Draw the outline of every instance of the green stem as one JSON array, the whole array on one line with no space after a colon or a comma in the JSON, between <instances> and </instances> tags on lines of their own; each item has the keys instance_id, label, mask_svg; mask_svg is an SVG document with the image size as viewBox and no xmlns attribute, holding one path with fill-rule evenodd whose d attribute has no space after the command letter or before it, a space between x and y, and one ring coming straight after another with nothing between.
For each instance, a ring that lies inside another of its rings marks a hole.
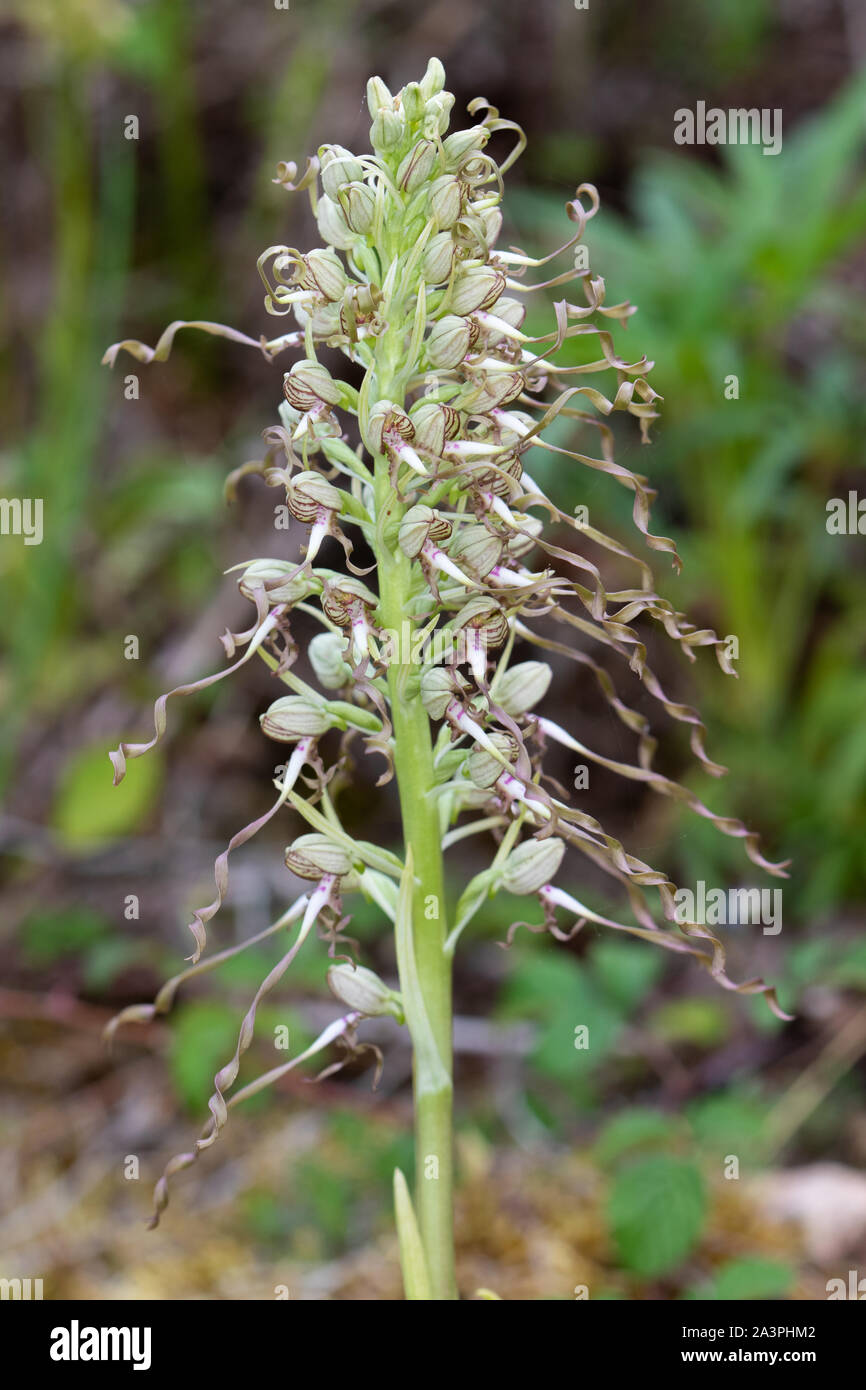
<instances>
[{"instance_id":1,"label":"green stem","mask_svg":"<svg viewBox=\"0 0 866 1390\"><path fill-rule=\"evenodd\" d=\"M406 849L411 847L416 877L412 918L414 951L424 1004L448 1083L445 1088L424 1074L424 1065L416 1056L414 1071L416 1168L416 1206L434 1300L457 1299L454 1262L452 1176L452 1017L450 960L443 949L446 936L444 880L437 805L430 792L434 785L432 745L429 719L417 694L408 698L404 683L419 672L410 665L394 663L388 673L394 740L394 756ZM379 618L383 627L399 633L406 616L411 578L411 564L399 550L393 555L384 544L377 558L380 588ZM378 514L385 524L402 510L390 487L385 460L377 461Z\"/></svg>"}]
</instances>

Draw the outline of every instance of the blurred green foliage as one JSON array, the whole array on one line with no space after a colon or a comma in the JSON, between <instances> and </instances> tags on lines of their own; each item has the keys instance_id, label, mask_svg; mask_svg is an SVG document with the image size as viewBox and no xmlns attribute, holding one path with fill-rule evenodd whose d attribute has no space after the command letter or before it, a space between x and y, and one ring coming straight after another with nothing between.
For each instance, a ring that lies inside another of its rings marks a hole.
<instances>
[{"instance_id":1,"label":"blurred green foliage","mask_svg":"<svg viewBox=\"0 0 866 1390\"><path fill-rule=\"evenodd\" d=\"M699 1169L693 1163L665 1154L656 1154L627 1163L615 1176L608 1205L608 1216L614 1239L624 1266L643 1276L652 1277L666 1273L678 1266L699 1239L706 1210L706 1198Z\"/></svg>"},{"instance_id":2,"label":"blurred green foliage","mask_svg":"<svg viewBox=\"0 0 866 1390\"><path fill-rule=\"evenodd\" d=\"M79 851L89 851L125 837L137 828L157 799L161 785L162 762L159 757L150 758L143 767L143 776L125 779L118 788L113 787L105 775L105 745L101 740L97 745L84 747L72 754L66 762L58 784L51 821L64 848Z\"/></svg>"},{"instance_id":3,"label":"blurred green foliage","mask_svg":"<svg viewBox=\"0 0 866 1390\"><path fill-rule=\"evenodd\" d=\"M786 897L801 920L862 893L866 806L866 671L862 663L866 576L860 539L827 535L827 499L846 494L852 467L861 462L866 415L862 360L866 331L861 298L846 287L866 232L866 181L861 160L866 128L866 74L857 77L819 114L786 136L782 155L766 159L754 146L720 146L720 167L655 152L645 159L630 191L628 220L604 207L585 234L593 271L604 275L612 303L627 295L640 309L619 349L657 361L651 380L665 398L651 447L638 453L625 438L617 457L658 484L657 525L680 539L685 568L679 580L660 583L677 605L739 640L738 681L722 678L713 663L699 660L693 677L716 755L733 770L722 785L693 772L689 782L711 805L760 825L781 856L793 858L795 891ZM557 465L556 494L587 505L601 530L614 523L629 541L629 494ZM684 825L677 828L687 835L689 874L717 884L742 873L740 849L705 823ZM519 190L510 209L532 250L563 236L562 200L534 190ZM592 360L588 347L572 346L573 361ZM737 377L739 398L725 399L726 381ZM533 471L549 475L554 464L532 462Z\"/></svg>"}]
</instances>

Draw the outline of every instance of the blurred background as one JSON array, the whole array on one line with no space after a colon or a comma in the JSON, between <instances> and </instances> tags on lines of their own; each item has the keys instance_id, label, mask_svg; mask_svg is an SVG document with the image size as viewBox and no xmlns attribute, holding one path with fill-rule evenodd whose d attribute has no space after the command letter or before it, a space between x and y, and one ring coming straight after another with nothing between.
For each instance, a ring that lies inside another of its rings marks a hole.
<instances>
[{"instance_id":1,"label":"blurred background","mask_svg":"<svg viewBox=\"0 0 866 1390\"><path fill-rule=\"evenodd\" d=\"M527 904L498 898L465 935L456 973L460 1280L465 1295L484 1284L506 1298L692 1299L826 1298L827 1279L866 1269L866 949L863 870L866 817L866 566L862 536L827 533L827 500L866 490L862 468L866 259L866 12L853 0L593 0L581 11L568 0L434 0L420 8L388 0L190 4L164 0L0 0L2 157L0 216L0 494L45 500L43 544L0 536L2 674L0 1012L0 1276L44 1278L45 1298L235 1298L399 1298L389 1193L392 1167L412 1165L409 1056L398 1032L367 1025L387 1063L378 1093L357 1064L314 1087L298 1075L235 1113L219 1145L179 1181L159 1231L145 1232L152 1181L200 1131L214 1070L231 1055L242 1011L275 957L265 946L189 987L170 1016L103 1048L100 1031L120 1006L149 1000L188 953L187 916L211 897L213 860L234 833L270 805L274 758L255 717L275 696L264 666L170 707L169 736L113 790L107 748L149 735L154 697L223 665L219 634L248 621L227 567L304 541L273 530L274 493L248 478L226 506L224 475L262 454L261 431L275 422L283 367L230 343L182 333L167 364L99 366L105 346L127 336L153 344L171 319L218 319L254 336L271 332L254 259L270 243L317 244L308 205L271 182L278 159L302 161L326 140L366 149L365 80L374 71L396 88L441 56L460 112L479 93L527 129L529 149L511 174L504 240L541 255L569 235L563 206L581 180L597 183L603 204L585 239L612 301L639 305L620 348L650 355L664 407L648 448L629 419L618 421L618 458L657 485L656 530L675 537L686 564L679 579L656 557L661 591L693 618L739 640L738 680L653 639L650 657L667 690L703 710L710 755L731 769L720 784L701 774L678 730L621 670L619 692L656 721L659 767L761 832L769 856L793 860L777 937L748 926L723 929L733 978L771 978L796 1021L783 1026L760 1001L722 993L697 966L623 937L586 930L569 946L522 931L508 952L498 944ZM597 769L586 802L610 831L684 885L776 887L709 825ZM281 852L300 826L288 815L234 855L229 898L209 935L226 946L262 930L294 895ZM287 1024L296 1051L334 1015L319 945L267 1005L244 1075L273 1066L273 1028ZM783 152L674 144L674 111L707 106L782 108ZM633 759L633 741L579 667L556 661L556 715L608 756ZM593 523L639 550L626 492L565 460L535 472L566 510L585 502ZM398 844L393 787L378 791L362 758L359 785L340 799L346 822L368 838ZM393 976L392 950L379 913L362 907L352 923L365 962ZM454 860L455 885L480 866L470 843ZM587 881L585 893L618 916L608 883ZM590 1026L590 1050L574 1050L576 1025Z\"/></svg>"}]
</instances>

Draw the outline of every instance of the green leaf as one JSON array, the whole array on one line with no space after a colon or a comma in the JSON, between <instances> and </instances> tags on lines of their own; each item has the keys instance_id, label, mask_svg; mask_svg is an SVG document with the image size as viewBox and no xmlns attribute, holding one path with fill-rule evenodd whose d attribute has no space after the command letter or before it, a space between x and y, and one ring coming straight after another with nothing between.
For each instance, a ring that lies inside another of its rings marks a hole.
<instances>
[{"instance_id":1,"label":"green leaf","mask_svg":"<svg viewBox=\"0 0 866 1390\"><path fill-rule=\"evenodd\" d=\"M142 943L118 933L101 938L87 951L84 966L84 982L88 989L99 991L107 989L126 968L142 959Z\"/></svg>"},{"instance_id":2,"label":"green leaf","mask_svg":"<svg viewBox=\"0 0 866 1390\"><path fill-rule=\"evenodd\" d=\"M71 850L92 851L123 837L136 830L150 813L157 799L162 779L162 767L159 757L153 753L139 760L119 786L113 786L111 768L104 741L75 752L67 762L61 775L51 815L51 822L64 847Z\"/></svg>"},{"instance_id":3,"label":"green leaf","mask_svg":"<svg viewBox=\"0 0 866 1390\"><path fill-rule=\"evenodd\" d=\"M703 1182L699 1171L692 1163L667 1155L658 1155L635 1161L617 1176L608 1202L608 1218L620 1256L627 1268L646 1277L654 1277L674 1269L686 1256L699 1238L705 1217L706 1203Z\"/></svg>"},{"instance_id":4,"label":"green leaf","mask_svg":"<svg viewBox=\"0 0 866 1390\"><path fill-rule=\"evenodd\" d=\"M481 872L472 878L460 896L455 912L455 925L448 939L448 948L453 951L460 934L488 897L489 891L497 876L488 869Z\"/></svg>"},{"instance_id":5,"label":"green leaf","mask_svg":"<svg viewBox=\"0 0 866 1390\"><path fill-rule=\"evenodd\" d=\"M727 1038L730 1027L730 1017L723 1003L715 999L694 997L671 1000L654 1011L649 1021L650 1030L669 1043L689 1043L699 1047L710 1048L719 1045Z\"/></svg>"},{"instance_id":6,"label":"green leaf","mask_svg":"<svg viewBox=\"0 0 866 1390\"><path fill-rule=\"evenodd\" d=\"M394 1169L394 1198L401 1267L407 1301L432 1301L432 1289L420 1232L405 1177L399 1168Z\"/></svg>"},{"instance_id":7,"label":"green leaf","mask_svg":"<svg viewBox=\"0 0 866 1390\"><path fill-rule=\"evenodd\" d=\"M633 942L600 940L593 946L590 956L592 970L613 1002L628 1011L632 1011L638 1007L659 977L665 965L661 953L647 950L645 945Z\"/></svg>"},{"instance_id":8,"label":"green leaf","mask_svg":"<svg viewBox=\"0 0 866 1390\"><path fill-rule=\"evenodd\" d=\"M47 965L65 957L87 955L110 930L108 921L89 909L73 907L34 914L24 922L21 932L21 948L23 958L27 965L38 966Z\"/></svg>"},{"instance_id":9,"label":"green leaf","mask_svg":"<svg viewBox=\"0 0 866 1390\"><path fill-rule=\"evenodd\" d=\"M407 845L406 862L400 884L395 921L395 945L406 1019L413 1045L418 1096L431 1092L450 1090L451 1081L443 1063L426 1009L414 951L413 920L412 906L414 877L412 847Z\"/></svg>"},{"instance_id":10,"label":"green leaf","mask_svg":"<svg viewBox=\"0 0 866 1390\"><path fill-rule=\"evenodd\" d=\"M733 1089L696 1100L687 1107L686 1112L698 1141L722 1156L733 1151L743 1157L753 1155L760 1150L766 1118L766 1103L757 1092L745 1088Z\"/></svg>"},{"instance_id":11,"label":"green leaf","mask_svg":"<svg viewBox=\"0 0 866 1390\"><path fill-rule=\"evenodd\" d=\"M622 1111L604 1126L596 1142L595 1152L598 1163L603 1167L609 1167L625 1156L633 1154L634 1150L655 1148L669 1145L676 1136L677 1130L668 1114L648 1108L633 1108Z\"/></svg>"},{"instance_id":12,"label":"green leaf","mask_svg":"<svg viewBox=\"0 0 866 1390\"><path fill-rule=\"evenodd\" d=\"M777 1299L785 1299L794 1278L794 1271L782 1263L757 1257L746 1257L731 1261L719 1271L714 1282L714 1293L710 1296L723 1301Z\"/></svg>"},{"instance_id":13,"label":"green leaf","mask_svg":"<svg viewBox=\"0 0 866 1390\"><path fill-rule=\"evenodd\" d=\"M849 946L838 958L830 974L832 982L840 986L861 990L866 990L866 942L860 941Z\"/></svg>"},{"instance_id":14,"label":"green leaf","mask_svg":"<svg viewBox=\"0 0 866 1390\"><path fill-rule=\"evenodd\" d=\"M586 1081L587 1064L593 1066L611 1051L622 1029L623 1015L609 1004L584 966L566 953L559 950L537 955L530 949L521 953L506 989L502 1014L507 1017L539 1019L542 1023L531 1059L540 1070L566 1084L576 1079ZM584 1026L588 1029L588 1048L577 1050L575 1029Z\"/></svg>"},{"instance_id":15,"label":"green leaf","mask_svg":"<svg viewBox=\"0 0 866 1390\"><path fill-rule=\"evenodd\" d=\"M231 1056L237 1043L238 1022L234 1011L226 1005L214 1001L200 1000L187 1004L179 1011L173 1031L168 1060L172 1081L179 1096L188 1108L194 1111L199 1111L213 1090L213 1076Z\"/></svg>"}]
</instances>

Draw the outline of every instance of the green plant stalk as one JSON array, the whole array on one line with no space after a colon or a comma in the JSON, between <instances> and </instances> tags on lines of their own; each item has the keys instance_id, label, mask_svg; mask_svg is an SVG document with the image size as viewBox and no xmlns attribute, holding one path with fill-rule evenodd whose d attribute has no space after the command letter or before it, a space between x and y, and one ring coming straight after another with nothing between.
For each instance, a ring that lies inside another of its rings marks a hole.
<instances>
[{"instance_id":1,"label":"green plant stalk","mask_svg":"<svg viewBox=\"0 0 866 1390\"><path fill-rule=\"evenodd\" d=\"M415 1105L416 1207L435 1300L451 1300L457 1297L454 1267L452 1148L452 1012L450 959L444 949L446 934L444 882L438 811L430 792L434 784L432 745L429 720L419 696L406 699L405 682L418 671L411 666L394 664L388 674L394 732L394 756L406 851L411 847L416 876L413 898L413 942L424 1004L448 1083L445 1087L427 1075L423 1061L416 1057L413 1072ZM400 552L393 556L384 545L379 555L380 615L382 626L398 632L405 617L411 577L411 562ZM403 510L391 490L386 459L377 460L378 516L391 519Z\"/></svg>"}]
</instances>

